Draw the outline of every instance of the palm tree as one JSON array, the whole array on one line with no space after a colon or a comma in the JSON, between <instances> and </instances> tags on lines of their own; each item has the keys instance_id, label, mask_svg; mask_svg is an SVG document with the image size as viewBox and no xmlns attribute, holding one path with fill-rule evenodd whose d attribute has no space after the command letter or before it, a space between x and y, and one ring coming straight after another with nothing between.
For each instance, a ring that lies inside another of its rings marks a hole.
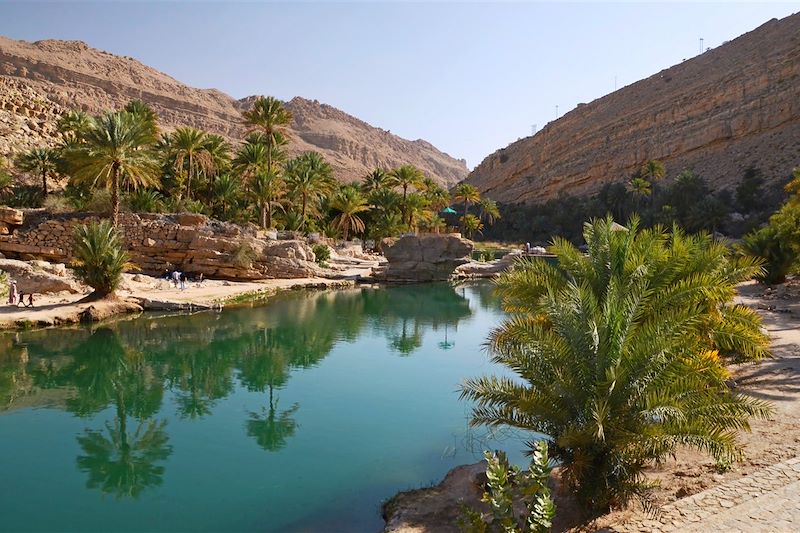
<instances>
[{"instance_id":1,"label":"palm tree","mask_svg":"<svg viewBox=\"0 0 800 533\"><path fill-rule=\"evenodd\" d=\"M467 214L466 216L462 217L461 221L463 230L468 237L471 239L475 232L481 233L484 226L480 219L476 216L472 214Z\"/></svg>"},{"instance_id":2,"label":"palm tree","mask_svg":"<svg viewBox=\"0 0 800 533\"><path fill-rule=\"evenodd\" d=\"M58 132L62 134L67 140L74 140L79 136L81 132L85 130L90 126L91 120L89 116L85 112L78 110L71 110L62 114L59 118L56 125Z\"/></svg>"},{"instance_id":3,"label":"palm tree","mask_svg":"<svg viewBox=\"0 0 800 533\"><path fill-rule=\"evenodd\" d=\"M647 179L651 183L655 183L663 179L666 174L666 170L664 164L658 160L649 160L644 163L639 172L640 176Z\"/></svg>"},{"instance_id":4,"label":"palm tree","mask_svg":"<svg viewBox=\"0 0 800 533\"><path fill-rule=\"evenodd\" d=\"M46 196L48 192L47 178L55 175L58 169L59 153L55 149L44 147L39 147L30 149L30 150L19 155L16 161L16 165L20 170L37 174L41 177L43 194Z\"/></svg>"},{"instance_id":5,"label":"palm tree","mask_svg":"<svg viewBox=\"0 0 800 533\"><path fill-rule=\"evenodd\" d=\"M149 128L151 136L159 137L160 131L158 124L158 115L153 109L141 100L131 100L123 109L123 110L134 115L142 122L145 127Z\"/></svg>"},{"instance_id":6,"label":"palm tree","mask_svg":"<svg viewBox=\"0 0 800 533\"><path fill-rule=\"evenodd\" d=\"M381 168L376 168L365 176L361 184L362 193L363 192L368 195L382 189L388 189L397 185L397 184L393 177L385 170Z\"/></svg>"},{"instance_id":7,"label":"palm tree","mask_svg":"<svg viewBox=\"0 0 800 533\"><path fill-rule=\"evenodd\" d=\"M365 229L364 221L358 215L371 209L367 202L357 187L350 185L345 185L331 198L331 207L340 212L333 220L333 224L343 230L343 239L347 242L350 231L354 233L362 233Z\"/></svg>"},{"instance_id":8,"label":"palm tree","mask_svg":"<svg viewBox=\"0 0 800 533\"><path fill-rule=\"evenodd\" d=\"M396 185L401 187L403 191L401 207L402 218L404 223L407 223L407 192L409 187L418 187L422 182L424 175L421 170L412 165L407 164L395 169L391 171L391 175L394 179Z\"/></svg>"},{"instance_id":9,"label":"palm tree","mask_svg":"<svg viewBox=\"0 0 800 533\"><path fill-rule=\"evenodd\" d=\"M260 211L260 220L262 228L272 228L272 218L275 206L279 205L285 193L286 185L280 176L273 172L263 172L256 175L252 181L252 187L250 191L250 195L255 205Z\"/></svg>"},{"instance_id":10,"label":"palm tree","mask_svg":"<svg viewBox=\"0 0 800 533\"><path fill-rule=\"evenodd\" d=\"M424 195L431 209L438 213L443 209L451 205L451 198L449 192L444 188L434 183L425 187Z\"/></svg>"},{"instance_id":11,"label":"palm tree","mask_svg":"<svg viewBox=\"0 0 800 533\"><path fill-rule=\"evenodd\" d=\"M129 257L124 250L122 242L114 227L107 221L102 221L76 227L74 238L74 254L76 258L74 269L78 277L85 283L94 289L93 295L101 298L112 294L121 281L122 274L129 265L128 261Z\"/></svg>"},{"instance_id":12,"label":"palm tree","mask_svg":"<svg viewBox=\"0 0 800 533\"><path fill-rule=\"evenodd\" d=\"M188 127L178 127L171 135L170 144L176 172L180 172L185 169L187 173L186 198L191 199L191 191L193 180L200 172L210 173L213 169L213 158L208 149L206 135L204 131Z\"/></svg>"},{"instance_id":13,"label":"palm tree","mask_svg":"<svg viewBox=\"0 0 800 533\"><path fill-rule=\"evenodd\" d=\"M322 197L333 188L334 182L331 168L321 155L315 152L307 152L290 161L286 165L285 177L290 193L300 200L301 205L300 216L300 230L305 226L309 202L315 207Z\"/></svg>"},{"instance_id":14,"label":"palm tree","mask_svg":"<svg viewBox=\"0 0 800 533\"><path fill-rule=\"evenodd\" d=\"M478 189L473 185L466 183L461 183L455 187L455 191L454 200L463 204L463 212L461 220L462 224L462 231L466 230L465 224L467 221L468 208L469 204L475 204L479 202L481 198Z\"/></svg>"},{"instance_id":15,"label":"palm tree","mask_svg":"<svg viewBox=\"0 0 800 533\"><path fill-rule=\"evenodd\" d=\"M268 148L279 147L282 138L285 142L287 126L292 122L292 113L285 108L283 102L271 96L267 97L259 96L255 100L250 110L243 113L246 125L252 130L263 134ZM267 170L273 170L273 163L272 152L268 150L268 163Z\"/></svg>"},{"instance_id":16,"label":"palm tree","mask_svg":"<svg viewBox=\"0 0 800 533\"><path fill-rule=\"evenodd\" d=\"M462 397L475 401L472 424L506 425L549 435L551 457L561 463L563 480L585 507L595 514L648 492L642 472L646 465L672 455L679 444L705 451L722 463L740 457L735 432L749 428L748 417L769 415L769 404L734 392L726 383L728 374L720 356L752 361L768 356L769 339L760 331L760 318L753 310L733 303L736 284L760 272L757 261L731 258L726 247L705 235L687 237L675 227L671 235L659 227L639 232L636 218L624 229L609 218L586 224L584 234L589 254L584 254L565 239L555 239L549 250L558 257L556 265L540 259L525 260L497 282L504 308L513 315L491 333L489 345L495 361L510 368L521 378L487 377L466 380L462 387Z\"/></svg>"},{"instance_id":17,"label":"palm tree","mask_svg":"<svg viewBox=\"0 0 800 533\"><path fill-rule=\"evenodd\" d=\"M80 142L64 153L71 176L77 183L104 184L111 187L113 212L112 219L114 227L118 226L120 199L120 182L123 177L132 189L156 185L160 170L156 155L152 148L157 140L151 125L127 111L109 113L92 119L89 128L79 135Z\"/></svg>"},{"instance_id":18,"label":"palm tree","mask_svg":"<svg viewBox=\"0 0 800 533\"><path fill-rule=\"evenodd\" d=\"M481 220L485 219L488 224L492 225L497 219L501 218L498 206L496 202L488 198L482 198L479 202L480 218Z\"/></svg>"},{"instance_id":19,"label":"palm tree","mask_svg":"<svg viewBox=\"0 0 800 533\"><path fill-rule=\"evenodd\" d=\"M647 179L640 177L633 177L628 184L628 190L635 198L635 207L637 214L640 209L641 199L648 197L652 194L651 184Z\"/></svg>"},{"instance_id":20,"label":"palm tree","mask_svg":"<svg viewBox=\"0 0 800 533\"><path fill-rule=\"evenodd\" d=\"M240 182L231 174L226 173L219 176L213 185L213 202L221 207L220 215L222 219L226 218L228 206L234 204L240 197Z\"/></svg>"},{"instance_id":21,"label":"palm tree","mask_svg":"<svg viewBox=\"0 0 800 533\"><path fill-rule=\"evenodd\" d=\"M247 183L256 175L260 173L266 172L269 167L268 149L265 144L247 142L240 147L232 163L232 168L243 177L243 181Z\"/></svg>"}]
</instances>

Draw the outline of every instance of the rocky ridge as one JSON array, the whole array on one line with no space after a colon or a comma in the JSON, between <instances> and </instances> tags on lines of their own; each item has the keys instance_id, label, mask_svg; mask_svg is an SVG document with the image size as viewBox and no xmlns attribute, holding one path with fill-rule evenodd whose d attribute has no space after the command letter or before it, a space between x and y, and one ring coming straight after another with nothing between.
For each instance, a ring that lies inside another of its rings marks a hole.
<instances>
[{"instance_id":1,"label":"rocky ridge","mask_svg":"<svg viewBox=\"0 0 800 533\"><path fill-rule=\"evenodd\" d=\"M141 99L156 110L166 131L185 125L204 129L238 143L246 135L240 111L248 108L253 97L237 100L217 90L192 88L130 57L119 56L92 48L80 41L47 40L30 43L0 36L0 155L8 156L11 152L35 145L51 144L56 141L55 120L65 110L77 108L93 114L120 107L132 99ZM333 107L297 96L287 103L295 118L290 130L292 141L289 148L292 155L311 149L322 153L331 163L338 178L344 181L358 180L375 167L392 167L407 163L416 165L442 184L451 185L463 179L468 173L465 161L455 159L422 140L410 141L369 125Z\"/></svg>"},{"instance_id":2,"label":"rocky ridge","mask_svg":"<svg viewBox=\"0 0 800 533\"><path fill-rule=\"evenodd\" d=\"M187 214L166 215L122 213L120 220L125 246L130 255L130 262L144 274L160 276L167 270L177 269L193 276L238 281L262 280L278 278L287 279L313 277L323 274L315 262L314 253L304 240L275 240L261 232L214 220L203 215ZM99 218L92 214L53 215L39 210L22 211L6 209L19 215L13 217L2 214L10 234L0 236L0 254L10 259L31 260L43 260L60 263L69 263L74 259L72 239L76 226Z\"/></svg>"},{"instance_id":3,"label":"rocky ridge","mask_svg":"<svg viewBox=\"0 0 800 533\"><path fill-rule=\"evenodd\" d=\"M666 164L669 178L688 168L702 176L717 190L734 188L748 167L758 168L769 183L777 187L788 179L793 167L800 164L800 13L778 20L772 20L750 32L721 46L587 104L581 104L531 137L520 140L490 155L468 176L467 181L492 198L505 203L537 203L566 194L580 196L595 194L605 183L624 181L648 159L659 159Z\"/></svg>"}]
</instances>

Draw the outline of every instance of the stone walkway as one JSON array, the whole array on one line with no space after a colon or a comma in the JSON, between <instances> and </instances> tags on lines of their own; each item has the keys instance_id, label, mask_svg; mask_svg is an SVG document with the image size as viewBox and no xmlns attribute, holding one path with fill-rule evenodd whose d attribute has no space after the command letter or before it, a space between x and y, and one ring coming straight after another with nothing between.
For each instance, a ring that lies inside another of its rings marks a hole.
<instances>
[{"instance_id":1,"label":"stone walkway","mask_svg":"<svg viewBox=\"0 0 800 533\"><path fill-rule=\"evenodd\" d=\"M615 526L613 531L629 533L707 532L782 533L800 532L800 456L758 471L752 474L682 499L662 507L660 516L637 523Z\"/></svg>"}]
</instances>

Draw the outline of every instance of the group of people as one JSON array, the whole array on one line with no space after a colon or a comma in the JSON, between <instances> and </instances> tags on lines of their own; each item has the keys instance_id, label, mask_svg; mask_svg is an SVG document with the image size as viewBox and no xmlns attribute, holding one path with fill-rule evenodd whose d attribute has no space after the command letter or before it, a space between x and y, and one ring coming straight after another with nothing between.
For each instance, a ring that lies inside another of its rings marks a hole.
<instances>
[{"instance_id":1,"label":"group of people","mask_svg":"<svg viewBox=\"0 0 800 533\"><path fill-rule=\"evenodd\" d=\"M180 287L181 290L185 290L187 281L190 281L186 273L176 270L172 271L166 270L164 276L164 278L172 283L175 288ZM202 283L203 279L203 275L202 272L196 280L198 285Z\"/></svg>"},{"instance_id":2,"label":"group of people","mask_svg":"<svg viewBox=\"0 0 800 533\"><path fill-rule=\"evenodd\" d=\"M9 289L8 304L18 306L21 304L25 307L33 307L34 303L33 297L33 293L18 292L17 285L15 280L11 280L9 284ZM25 303L24 299L27 294L27 303Z\"/></svg>"}]
</instances>

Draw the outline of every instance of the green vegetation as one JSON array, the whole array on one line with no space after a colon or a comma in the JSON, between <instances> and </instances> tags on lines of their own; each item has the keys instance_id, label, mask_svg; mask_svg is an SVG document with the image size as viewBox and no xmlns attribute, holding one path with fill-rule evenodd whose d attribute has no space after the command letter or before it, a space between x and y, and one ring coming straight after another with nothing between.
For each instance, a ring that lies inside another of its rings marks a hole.
<instances>
[{"instance_id":1,"label":"green vegetation","mask_svg":"<svg viewBox=\"0 0 800 533\"><path fill-rule=\"evenodd\" d=\"M563 481L590 513L600 513L635 498L647 500L649 486L642 475L644 467L672 455L680 444L711 454L718 462L737 460L741 454L735 431L749 428L748 417L766 417L771 410L767 403L733 392L728 386L724 360L753 361L769 356L768 342L755 311L732 303L736 284L760 273L758 260L731 256L726 247L705 234L688 236L675 227L670 233L660 228L640 230L635 219L624 229L608 218L585 224L584 236L589 252L585 255L567 241L556 237L549 250L559 258L556 265L540 259L526 261L500 278L497 285L505 309L514 315L490 334L490 347L494 360L515 372L519 379L489 376L466 380L461 396L475 402L472 424L506 425L550 436L549 454L563 465Z\"/></svg>"},{"instance_id":2,"label":"green vegetation","mask_svg":"<svg viewBox=\"0 0 800 533\"><path fill-rule=\"evenodd\" d=\"M764 188L760 171L753 167L746 169L734 191L715 191L700 176L689 170L683 171L670 181L665 181L666 169L660 161L652 160L644 163L641 168L626 179L607 183L593 197L582 198L565 195L538 205L502 204L498 206L502 218L483 231L483 238L508 242L527 242L542 244L548 242L554 234L563 237L577 244L582 240L582 221L611 214L617 221L625 221L637 213L644 226L677 224L688 232L718 232L736 238L762 225L785 198L781 192Z\"/></svg>"},{"instance_id":3,"label":"green vegetation","mask_svg":"<svg viewBox=\"0 0 800 533\"><path fill-rule=\"evenodd\" d=\"M769 220L767 225L744 236L741 243L737 244L737 249L742 255L762 259L764 266L764 271L757 278L767 284L775 284L784 282L789 274L797 272L800 267L800 168L793 170L793 180L787 184L786 189L792 195ZM748 193L740 195L749 203L760 201L760 196Z\"/></svg>"},{"instance_id":4,"label":"green vegetation","mask_svg":"<svg viewBox=\"0 0 800 533\"><path fill-rule=\"evenodd\" d=\"M109 214L117 227L121 208L136 212L194 212L241 224L255 222L262 227L321 233L328 237L349 239L358 236L374 240L379 248L382 238L418 231L440 232L457 222L441 212L452 204L449 192L411 164L391 169L374 169L365 176L361 184L339 184L331 166L318 152L305 152L291 159L288 154L291 113L278 98L261 96L253 100L251 109L244 113L248 134L236 150L223 137L190 127L179 127L170 133L160 133L157 113L141 101L132 101L122 109L95 118L80 111L65 112L57 123L62 141L53 148L36 148L15 157L17 170L41 179L42 187L16 185L0 163L0 202L17 207L40 207L48 196L47 179L68 179L64 190L44 205L57 213L72 210ZM479 212L468 214L466 232L476 234L501 216L495 202L471 194L465 205L476 205L481 200Z\"/></svg>"},{"instance_id":5,"label":"green vegetation","mask_svg":"<svg viewBox=\"0 0 800 533\"><path fill-rule=\"evenodd\" d=\"M315 259L317 263L321 266L326 266L326 262L330 259L331 254L331 250L327 245L323 244L317 244L313 246L312 250L315 255Z\"/></svg>"},{"instance_id":6,"label":"green vegetation","mask_svg":"<svg viewBox=\"0 0 800 533\"><path fill-rule=\"evenodd\" d=\"M481 500L489 506L491 513L486 515L462 504L462 515L459 520L460 528L467 533L524 533L545 533L551 530L555 509L548 485L548 480L552 469L549 465L548 446L546 441L538 441L533 447L531 464L528 471L522 473L517 466L510 466L505 452L484 452L486 463L487 487ZM515 499L521 499L526 509L526 515L518 518L515 513L514 506Z\"/></svg>"},{"instance_id":7,"label":"green vegetation","mask_svg":"<svg viewBox=\"0 0 800 533\"><path fill-rule=\"evenodd\" d=\"M74 253L76 260L73 266L75 272L79 279L94 289L94 295L100 297L109 296L120 285L122 273L129 267L127 254L124 250L122 242L115 228L106 220L76 227L74 241Z\"/></svg>"}]
</instances>

